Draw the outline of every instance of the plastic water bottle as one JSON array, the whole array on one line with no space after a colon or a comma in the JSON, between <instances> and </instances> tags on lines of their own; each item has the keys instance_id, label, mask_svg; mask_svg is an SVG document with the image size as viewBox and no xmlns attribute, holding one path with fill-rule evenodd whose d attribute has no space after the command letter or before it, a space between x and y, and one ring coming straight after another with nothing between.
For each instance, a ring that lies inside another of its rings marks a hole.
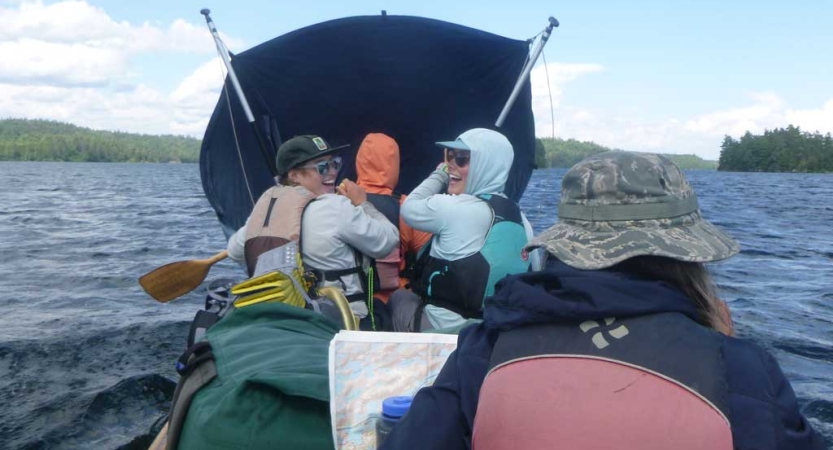
<instances>
[{"instance_id":1,"label":"plastic water bottle","mask_svg":"<svg viewBox=\"0 0 833 450\"><path fill-rule=\"evenodd\" d=\"M410 396L397 396L387 398L383 401L382 408L382 416L376 420L376 448L379 449L384 441L390 433L394 426L405 414L409 409L414 398Z\"/></svg>"}]
</instances>

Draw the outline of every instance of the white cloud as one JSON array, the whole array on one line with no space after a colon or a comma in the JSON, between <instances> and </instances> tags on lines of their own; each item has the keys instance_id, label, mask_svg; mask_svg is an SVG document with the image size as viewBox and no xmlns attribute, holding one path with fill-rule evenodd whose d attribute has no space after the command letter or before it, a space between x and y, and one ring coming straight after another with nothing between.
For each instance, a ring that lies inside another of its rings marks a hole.
<instances>
[{"instance_id":1,"label":"white cloud","mask_svg":"<svg viewBox=\"0 0 833 450\"><path fill-rule=\"evenodd\" d=\"M552 108L559 108L566 84L585 75L603 71L604 67L598 64L570 63L557 63L540 64L533 68L530 75L530 80L532 91L532 107L536 120L536 134L542 136L551 136L552 128L550 94L552 95ZM556 111L555 119L557 123L559 119ZM556 125L556 133L558 130L558 125Z\"/></svg>"},{"instance_id":2,"label":"white cloud","mask_svg":"<svg viewBox=\"0 0 833 450\"><path fill-rule=\"evenodd\" d=\"M200 66L169 93L137 81L140 68L133 67L133 57L144 54L198 53L207 55L215 52L213 40L204 25L196 25L180 19L166 26L147 23L137 24L115 21L102 9L81 1L62 1L46 5L40 0L18 2L0 1L0 53L5 57L0 69L0 117L43 118L64 121L93 128L157 134L170 133L191 135L201 137L222 86L223 76L217 58ZM242 41L221 35L230 48L242 48Z\"/></svg>"},{"instance_id":3,"label":"white cloud","mask_svg":"<svg viewBox=\"0 0 833 450\"><path fill-rule=\"evenodd\" d=\"M182 81L169 97L169 101L174 109L175 113L175 120L171 125L171 132L178 134L186 134L201 137L207 125L212 111L215 106L225 78L225 71L219 58L219 56L202 65Z\"/></svg>"},{"instance_id":4,"label":"white cloud","mask_svg":"<svg viewBox=\"0 0 833 450\"><path fill-rule=\"evenodd\" d=\"M4 56L4 62L0 70L0 81L23 84L44 83L67 86L104 85L134 79L130 61L133 56L151 53L187 53L212 54L216 49L207 28L178 19L165 28L145 23L137 26L124 21L115 22L106 12L83 1L64 1L48 5L37 0L23 2L15 7L0 7L0 50ZM243 45L239 40L223 36L226 43L233 49Z\"/></svg>"},{"instance_id":5,"label":"white cloud","mask_svg":"<svg viewBox=\"0 0 833 450\"><path fill-rule=\"evenodd\" d=\"M93 47L77 43L49 42L26 38L15 41L0 41L0 54L5 55L4 62L0 67L0 81L22 84L54 84L71 86L104 85L114 79L124 75L128 69L128 62L124 53L112 48Z\"/></svg>"},{"instance_id":6,"label":"white cloud","mask_svg":"<svg viewBox=\"0 0 833 450\"><path fill-rule=\"evenodd\" d=\"M759 132L765 129L784 125L783 120L783 113L784 103L777 95L770 93L758 93L750 95L754 103L749 106L705 114L686 122L686 129L692 132L721 137L727 135L738 136L748 131Z\"/></svg>"},{"instance_id":7,"label":"white cloud","mask_svg":"<svg viewBox=\"0 0 833 450\"><path fill-rule=\"evenodd\" d=\"M48 42L81 43L94 47L103 47L136 52L168 51L210 53L214 53L214 45L211 37L204 25L196 25L181 19L176 20L165 29L146 22L137 26L125 21L116 22L102 9L93 6L84 1L64 1L46 5L40 0L22 2L17 8L0 8L0 40L36 39ZM242 46L242 41L220 34L226 43L232 48Z\"/></svg>"},{"instance_id":8,"label":"white cloud","mask_svg":"<svg viewBox=\"0 0 833 450\"><path fill-rule=\"evenodd\" d=\"M806 131L814 132L818 131L822 133L833 133L833 99L826 102L821 109L799 110L788 109L785 113L787 123L796 124Z\"/></svg>"},{"instance_id":9,"label":"white cloud","mask_svg":"<svg viewBox=\"0 0 833 450\"><path fill-rule=\"evenodd\" d=\"M0 84L0 117L44 118L63 121L98 129L120 130L162 134L168 132L170 116L167 98L156 90L140 85L127 92L109 92L89 87L31 86Z\"/></svg>"},{"instance_id":10,"label":"white cloud","mask_svg":"<svg viewBox=\"0 0 833 450\"><path fill-rule=\"evenodd\" d=\"M637 114L630 116L616 116L603 111L593 111L573 105L556 105L555 136L595 142L610 147L638 151L695 154L707 159L716 160L719 156L721 140L726 134L737 138L746 132L761 133L766 129L778 128L793 124L807 131L833 132L833 99L826 102L821 108L801 110L787 108L786 102L779 96L771 92L749 93L749 103L741 107L712 111L681 120L673 117L663 120L644 120ZM534 107L536 122L536 135L545 137L550 136L551 125L548 102L546 108ZM533 84L533 100L547 95L546 86ZM564 90L558 87L559 99Z\"/></svg>"},{"instance_id":11,"label":"white cloud","mask_svg":"<svg viewBox=\"0 0 833 450\"><path fill-rule=\"evenodd\" d=\"M216 96L223 84L225 77L225 70L218 56L198 67L194 72L183 80L171 94L171 100L175 102L187 103L206 96ZM212 98L212 105L217 100Z\"/></svg>"},{"instance_id":12,"label":"white cloud","mask_svg":"<svg viewBox=\"0 0 833 450\"><path fill-rule=\"evenodd\" d=\"M0 117L42 118L63 121L96 129L116 130L152 134L178 134L202 137L219 94L223 78L217 66L220 62L216 59L201 66L181 83L173 93L167 95L154 88L143 85L119 89L105 89L90 87L5 84L0 83Z\"/></svg>"}]
</instances>

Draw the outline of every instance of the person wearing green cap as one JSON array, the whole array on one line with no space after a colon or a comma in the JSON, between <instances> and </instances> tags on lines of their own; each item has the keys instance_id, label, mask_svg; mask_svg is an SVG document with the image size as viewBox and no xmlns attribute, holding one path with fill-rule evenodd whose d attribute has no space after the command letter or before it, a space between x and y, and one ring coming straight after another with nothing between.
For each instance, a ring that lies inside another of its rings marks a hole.
<instances>
[{"instance_id":1,"label":"person wearing green cap","mask_svg":"<svg viewBox=\"0 0 833 450\"><path fill-rule=\"evenodd\" d=\"M527 249L544 248L547 258L545 269L502 278L494 295L484 301L484 321L461 330L456 351L451 354L433 385L418 392L409 411L388 436L381 449L505 449L509 448L736 449L824 449L826 445L801 413L794 392L773 356L752 342L733 337L732 323L704 264L726 259L739 252L739 243L702 217L696 196L681 170L670 160L662 155L615 151L590 156L572 167L563 177L557 223L529 243Z\"/></svg>"},{"instance_id":2,"label":"person wearing green cap","mask_svg":"<svg viewBox=\"0 0 833 450\"><path fill-rule=\"evenodd\" d=\"M523 250L533 230L517 204L506 196L503 192L514 157L513 147L507 138L497 131L477 127L463 133L454 141L435 143L445 150L446 162L411 192L401 208L401 216L412 228L434 234L428 247L424 248L415 266L411 284L413 292L402 289L392 294L389 304L395 331L423 331L429 329L452 329L463 325L468 319L480 319L483 299L493 292L495 282L507 274L525 272L535 265L535 255Z\"/></svg>"},{"instance_id":3,"label":"person wearing green cap","mask_svg":"<svg viewBox=\"0 0 833 450\"><path fill-rule=\"evenodd\" d=\"M382 258L399 245L398 230L368 201L364 189L347 179L337 188L334 183L341 166L341 159L337 154L347 146L333 148L320 136L305 135L292 138L281 145L277 153L277 168L279 185L271 188L261 195L245 225L232 236L228 244L229 256L234 260L245 263L249 276L253 275L259 255L292 241L298 241L304 265L319 277L319 286L335 286L343 290L356 316L362 319L368 316L367 300L369 259Z\"/></svg>"}]
</instances>

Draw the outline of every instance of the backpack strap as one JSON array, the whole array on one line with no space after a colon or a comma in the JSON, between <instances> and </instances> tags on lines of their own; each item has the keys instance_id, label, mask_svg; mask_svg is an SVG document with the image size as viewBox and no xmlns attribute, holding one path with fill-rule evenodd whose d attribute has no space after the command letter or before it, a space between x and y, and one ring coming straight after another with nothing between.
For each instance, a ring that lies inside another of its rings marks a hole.
<instances>
[{"instance_id":1,"label":"backpack strap","mask_svg":"<svg viewBox=\"0 0 833 450\"><path fill-rule=\"evenodd\" d=\"M169 415L168 435L166 445L166 450L175 450L177 446L193 397L203 387L209 384L217 375L215 359L210 344L206 341L200 341L188 349L178 360L176 368L181 376L177 384L174 394Z\"/></svg>"}]
</instances>

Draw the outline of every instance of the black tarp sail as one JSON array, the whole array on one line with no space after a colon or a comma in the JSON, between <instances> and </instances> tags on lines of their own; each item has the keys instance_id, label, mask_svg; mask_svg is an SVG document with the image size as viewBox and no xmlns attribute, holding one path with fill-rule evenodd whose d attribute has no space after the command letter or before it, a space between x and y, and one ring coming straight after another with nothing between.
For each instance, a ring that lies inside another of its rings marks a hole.
<instances>
[{"instance_id":1,"label":"black tarp sail","mask_svg":"<svg viewBox=\"0 0 833 450\"><path fill-rule=\"evenodd\" d=\"M300 29L233 56L233 65L260 129L275 151L280 142L299 134L319 134L333 145L352 144L344 154L346 164L340 176L355 179L354 156L363 137L370 132L384 132L398 141L401 151L400 192L407 193L420 183L442 159L442 151L432 143L441 140L451 140L467 129L478 127L494 128L495 121L508 98L528 56L528 43L441 21L407 16L368 16L339 19ZM227 79L233 123L225 95L221 95L205 133L200 156L201 177L205 193L227 234L243 225L253 206L246 180L255 199L274 183L236 94ZM534 163L534 128L529 83L526 83L501 130L513 144L515 155L506 193L517 201L528 183ZM242 167L234 139L235 129L242 154Z\"/></svg>"}]
</instances>

